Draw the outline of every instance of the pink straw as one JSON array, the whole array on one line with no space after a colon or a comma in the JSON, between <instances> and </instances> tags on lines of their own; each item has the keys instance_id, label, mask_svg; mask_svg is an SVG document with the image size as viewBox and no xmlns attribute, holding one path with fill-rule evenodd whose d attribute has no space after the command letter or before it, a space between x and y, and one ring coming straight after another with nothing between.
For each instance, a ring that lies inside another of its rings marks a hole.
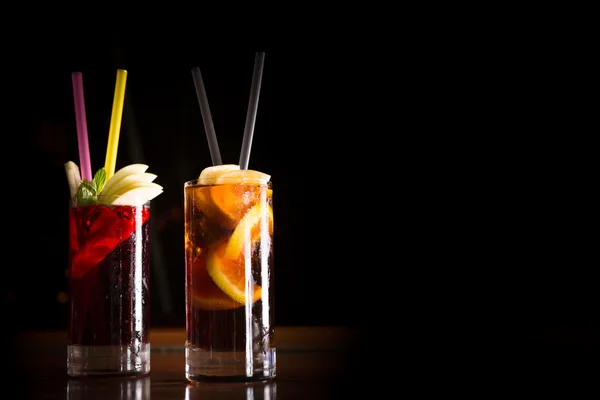
<instances>
[{"instance_id":1,"label":"pink straw","mask_svg":"<svg viewBox=\"0 0 600 400\"><path fill-rule=\"evenodd\" d=\"M81 177L82 180L92 180L92 174L89 150L87 125L86 120L82 74L81 72L72 72L72 81L75 107L76 125L78 138L78 142L80 163Z\"/></svg>"}]
</instances>

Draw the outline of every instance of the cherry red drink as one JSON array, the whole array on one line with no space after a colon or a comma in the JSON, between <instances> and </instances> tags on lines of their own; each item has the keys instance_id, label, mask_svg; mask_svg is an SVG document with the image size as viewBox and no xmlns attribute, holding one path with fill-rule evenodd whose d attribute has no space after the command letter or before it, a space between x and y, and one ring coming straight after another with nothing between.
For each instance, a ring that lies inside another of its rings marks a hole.
<instances>
[{"instance_id":1,"label":"cherry red drink","mask_svg":"<svg viewBox=\"0 0 600 400\"><path fill-rule=\"evenodd\" d=\"M115 206L99 204L71 207L69 215L70 230L69 243L71 310L68 335L68 373L72 376L99 375L139 375L148 373L150 368L149 319L149 223L150 211L149 204L142 206Z\"/></svg>"}]
</instances>

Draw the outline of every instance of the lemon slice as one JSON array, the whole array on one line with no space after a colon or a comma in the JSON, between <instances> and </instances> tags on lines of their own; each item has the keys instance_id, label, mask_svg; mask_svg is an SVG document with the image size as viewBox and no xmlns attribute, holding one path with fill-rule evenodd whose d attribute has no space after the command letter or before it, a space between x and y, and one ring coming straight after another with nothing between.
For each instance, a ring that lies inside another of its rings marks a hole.
<instances>
[{"instance_id":1,"label":"lemon slice","mask_svg":"<svg viewBox=\"0 0 600 400\"><path fill-rule=\"evenodd\" d=\"M198 184L206 185L215 183L215 179L217 178L225 172L239 170L239 165L231 164L223 164L221 165L217 165L208 167L203 170L200 174L198 180Z\"/></svg>"}]
</instances>

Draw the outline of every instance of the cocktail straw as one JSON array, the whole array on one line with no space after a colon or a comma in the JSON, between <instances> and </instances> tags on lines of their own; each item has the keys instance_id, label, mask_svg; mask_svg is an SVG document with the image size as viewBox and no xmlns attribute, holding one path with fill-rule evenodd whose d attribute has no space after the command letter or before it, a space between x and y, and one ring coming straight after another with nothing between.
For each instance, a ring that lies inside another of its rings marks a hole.
<instances>
[{"instance_id":1,"label":"cocktail straw","mask_svg":"<svg viewBox=\"0 0 600 400\"><path fill-rule=\"evenodd\" d=\"M117 69L117 74L112 111L107 149L105 163L106 181L111 178L115 171L116 160L121 124L127 76L127 70Z\"/></svg>"},{"instance_id":2,"label":"cocktail straw","mask_svg":"<svg viewBox=\"0 0 600 400\"><path fill-rule=\"evenodd\" d=\"M221 165L222 161L214 127L211 115L205 88L202 77L201 72L199 67L194 67L191 72L193 77L195 88L206 133L211 157L213 165Z\"/></svg>"},{"instance_id":3,"label":"cocktail straw","mask_svg":"<svg viewBox=\"0 0 600 400\"><path fill-rule=\"evenodd\" d=\"M248 109L246 119L243 139L239 164L242 170L248 169L248 165L254 129L260 91L265 53L263 52L258 52L255 56L255 61Z\"/></svg>"},{"instance_id":4,"label":"cocktail straw","mask_svg":"<svg viewBox=\"0 0 600 400\"><path fill-rule=\"evenodd\" d=\"M89 149L88 135L86 119L82 73L80 72L72 72L72 81L74 100L76 123L78 142L80 167L81 171L81 179L92 181L92 173Z\"/></svg>"}]
</instances>

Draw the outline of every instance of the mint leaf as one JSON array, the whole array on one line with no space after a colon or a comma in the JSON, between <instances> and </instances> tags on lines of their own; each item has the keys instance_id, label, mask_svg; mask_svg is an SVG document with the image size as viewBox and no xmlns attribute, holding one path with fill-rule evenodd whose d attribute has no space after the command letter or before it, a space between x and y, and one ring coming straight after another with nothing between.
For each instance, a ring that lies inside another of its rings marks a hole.
<instances>
[{"instance_id":1,"label":"mint leaf","mask_svg":"<svg viewBox=\"0 0 600 400\"><path fill-rule=\"evenodd\" d=\"M103 167L96 172L92 181L88 180L83 180L80 184L74 197L76 206L90 205L94 205L99 203L98 196L101 192L105 184L106 180L106 173Z\"/></svg>"},{"instance_id":2,"label":"mint leaf","mask_svg":"<svg viewBox=\"0 0 600 400\"><path fill-rule=\"evenodd\" d=\"M87 180L83 180L77 190L75 197L75 202L77 206L84 205L95 204L97 200L96 184L94 182Z\"/></svg>"},{"instance_id":3,"label":"mint leaf","mask_svg":"<svg viewBox=\"0 0 600 400\"><path fill-rule=\"evenodd\" d=\"M97 189L95 181L83 180L81 184L86 190L90 192L92 196L96 196L98 192Z\"/></svg>"},{"instance_id":4,"label":"mint leaf","mask_svg":"<svg viewBox=\"0 0 600 400\"><path fill-rule=\"evenodd\" d=\"M95 183L96 189L96 194L100 194L101 193L106 181L106 173L104 168L100 168L96 173L94 176L93 181Z\"/></svg>"}]
</instances>

